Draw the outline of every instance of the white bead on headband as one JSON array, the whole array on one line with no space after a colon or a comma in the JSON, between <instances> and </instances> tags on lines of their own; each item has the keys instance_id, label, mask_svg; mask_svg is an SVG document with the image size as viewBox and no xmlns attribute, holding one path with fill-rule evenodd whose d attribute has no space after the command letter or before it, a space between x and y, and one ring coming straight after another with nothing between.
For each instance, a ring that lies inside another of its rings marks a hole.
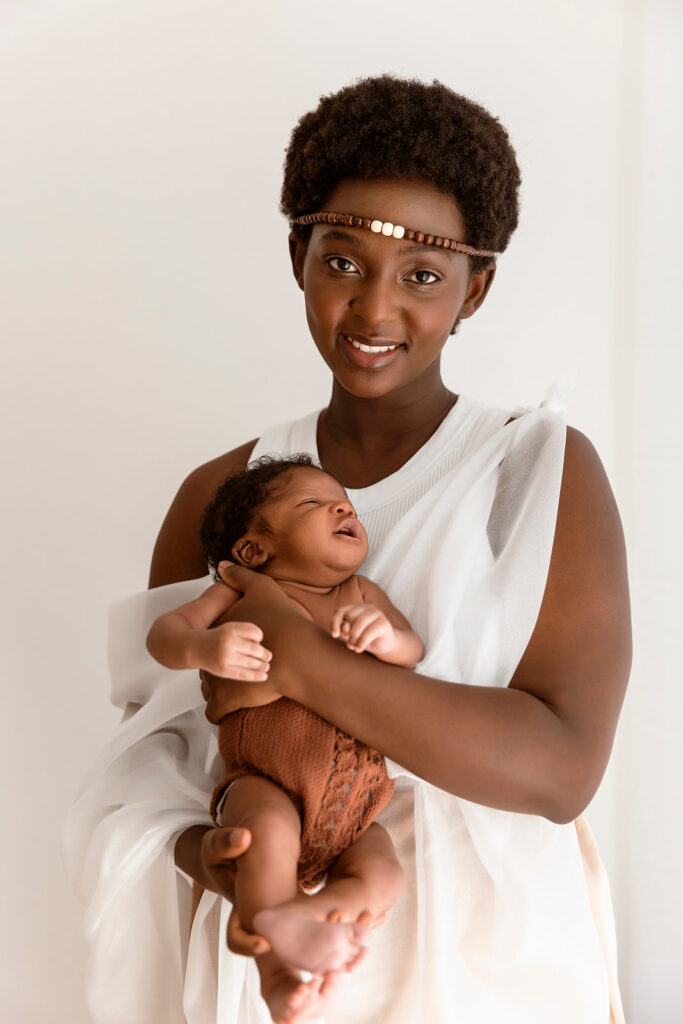
<instances>
[{"instance_id":1,"label":"white bead on headband","mask_svg":"<svg viewBox=\"0 0 683 1024\"><path fill-rule=\"evenodd\" d=\"M291 222L295 225L305 226L323 223L340 224L350 227L364 228L387 237L402 238L429 246L431 245L470 255L491 258L496 256L495 252L476 248L468 244L448 238L410 229L387 221L383 221L330 211L323 211L297 217Z\"/></svg>"}]
</instances>

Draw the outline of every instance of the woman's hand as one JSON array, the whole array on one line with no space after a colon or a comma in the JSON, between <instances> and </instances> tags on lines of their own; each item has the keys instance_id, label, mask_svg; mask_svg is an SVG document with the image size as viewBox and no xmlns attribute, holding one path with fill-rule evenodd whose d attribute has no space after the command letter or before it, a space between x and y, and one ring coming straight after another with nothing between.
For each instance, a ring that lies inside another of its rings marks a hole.
<instances>
[{"instance_id":1,"label":"woman's hand","mask_svg":"<svg viewBox=\"0 0 683 1024\"><path fill-rule=\"evenodd\" d=\"M247 850L251 842L251 832L244 828L193 826L180 835L175 845L175 861L178 866L197 881L202 888L213 892L233 903L236 869L235 860ZM270 945L265 937L247 932L244 928L237 912L233 907L228 924L227 935L228 947L237 954L247 956L260 955L269 951Z\"/></svg>"},{"instance_id":2,"label":"woman's hand","mask_svg":"<svg viewBox=\"0 0 683 1024\"><path fill-rule=\"evenodd\" d=\"M246 596L258 598L262 594L267 601L269 595L273 596L280 593L286 602L287 600L281 589L275 581L270 577L225 560L218 564L218 573L225 584L233 590Z\"/></svg>"},{"instance_id":3,"label":"woman's hand","mask_svg":"<svg viewBox=\"0 0 683 1024\"><path fill-rule=\"evenodd\" d=\"M263 682L245 682L214 675L203 670L199 674L201 682L201 693L207 703L205 711L206 717L212 724L217 725L229 714L241 708L259 707L278 700L282 695L273 685L268 675Z\"/></svg>"}]
</instances>

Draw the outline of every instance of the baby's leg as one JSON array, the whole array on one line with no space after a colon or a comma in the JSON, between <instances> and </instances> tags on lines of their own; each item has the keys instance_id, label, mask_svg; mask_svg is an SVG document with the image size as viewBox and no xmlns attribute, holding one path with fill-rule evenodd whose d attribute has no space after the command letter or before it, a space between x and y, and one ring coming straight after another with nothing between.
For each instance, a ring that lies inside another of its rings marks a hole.
<instances>
[{"instance_id":1,"label":"baby's leg","mask_svg":"<svg viewBox=\"0 0 683 1024\"><path fill-rule=\"evenodd\" d=\"M356 923L356 928L367 919L368 923L379 918L396 902L405 885L405 877L388 833L374 822L363 835L337 858L328 875L327 883L321 891L308 897L300 895L276 908L259 912L255 917L254 923L257 931L268 938L274 950L282 955L298 943L306 933L302 920L326 922L329 929L331 921L347 920ZM356 942L364 943L368 936L357 930L354 937ZM322 935L316 931L317 941L321 941ZM347 968L356 964L357 958Z\"/></svg>"},{"instance_id":2,"label":"baby's leg","mask_svg":"<svg viewBox=\"0 0 683 1024\"><path fill-rule=\"evenodd\" d=\"M222 811L223 820L232 826L248 828L253 836L250 846L236 861L235 902L241 920L247 931L253 931L253 916L260 910L278 905L293 896L297 890L297 865L299 856L301 824L297 811L288 795L278 786L269 780L259 776L244 776L233 782L228 791Z\"/></svg>"},{"instance_id":3,"label":"baby's leg","mask_svg":"<svg viewBox=\"0 0 683 1024\"><path fill-rule=\"evenodd\" d=\"M356 842L352 844L339 856L330 869L325 887L311 898L319 903L324 912L328 913L336 909L345 912L354 920L363 915L368 915L375 920L381 918L397 902L405 887L405 874L398 860L391 838L385 829L375 821Z\"/></svg>"},{"instance_id":4,"label":"baby's leg","mask_svg":"<svg viewBox=\"0 0 683 1024\"><path fill-rule=\"evenodd\" d=\"M245 928L250 931L260 931L255 921L261 913L297 898L297 867L300 849L300 820L292 801L282 789L268 780L257 776L246 776L235 781L229 789L222 812L224 820L237 827L250 828L252 843L236 863L235 904ZM298 967L319 975L350 965L358 958L360 950L356 933L365 933L366 929L354 923L324 923L301 918L290 945L282 942L277 949L256 958L263 996L269 1007L274 1021L289 1024L319 1016L334 987L334 978L303 983Z\"/></svg>"}]
</instances>

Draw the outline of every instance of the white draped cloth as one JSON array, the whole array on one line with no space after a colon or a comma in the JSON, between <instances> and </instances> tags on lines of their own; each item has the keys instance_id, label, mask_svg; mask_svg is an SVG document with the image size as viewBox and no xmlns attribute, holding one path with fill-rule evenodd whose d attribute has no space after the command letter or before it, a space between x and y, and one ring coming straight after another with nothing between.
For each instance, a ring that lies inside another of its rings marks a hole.
<instances>
[{"instance_id":1,"label":"white draped cloth","mask_svg":"<svg viewBox=\"0 0 683 1024\"><path fill-rule=\"evenodd\" d=\"M578 1024L606 1024L623 1020L616 981L613 923L607 883L587 824L556 825L541 817L492 809L452 796L388 761L397 791L380 819L391 834L407 874L407 891L373 938L369 957L346 982L325 1024ZM153 618L202 592L208 578L135 595L112 610L110 636L112 699L125 713L116 735L93 768L66 825L65 848L71 874L87 906L85 925L89 948L88 1001L95 1024L268 1024L270 1019L260 995L255 963L229 953L224 938L229 906L209 892L203 896L190 931L191 882L174 867L173 846L178 834L193 823L209 823L209 798L221 771L215 729L206 722L197 673L166 671L147 654L144 641ZM463 396L422 449L390 478L348 494L368 532L371 551L362 571L383 587L423 639L427 651L418 671L448 681L503 687L509 682L532 634L544 591L554 533L564 454L565 424L552 399L539 409L508 411L487 408ZM316 413L266 433L252 455L306 451L316 457Z\"/></svg>"}]
</instances>

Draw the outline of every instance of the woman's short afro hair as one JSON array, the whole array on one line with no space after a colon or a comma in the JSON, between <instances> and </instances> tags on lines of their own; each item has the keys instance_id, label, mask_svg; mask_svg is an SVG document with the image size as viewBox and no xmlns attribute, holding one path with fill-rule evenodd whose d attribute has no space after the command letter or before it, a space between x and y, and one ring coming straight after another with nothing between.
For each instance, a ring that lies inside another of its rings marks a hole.
<instances>
[{"instance_id":1,"label":"woman's short afro hair","mask_svg":"<svg viewBox=\"0 0 683 1024\"><path fill-rule=\"evenodd\" d=\"M293 131L285 160L281 210L291 222L297 216L325 209L328 199L340 181L347 178L409 177L425 179L455 199L465 221L467 244L497 252L505 250L518 221L518 190L521 178L516 158L506 130L495 117L478 104L458 94L436 80L430 83L384 75L363 79L321 99L317 108L303 116ZM487 258L473 257L472 272L491 264ZM293 228L303 242L310 237L311 227Z\"/></svg>"}]
</instances>

